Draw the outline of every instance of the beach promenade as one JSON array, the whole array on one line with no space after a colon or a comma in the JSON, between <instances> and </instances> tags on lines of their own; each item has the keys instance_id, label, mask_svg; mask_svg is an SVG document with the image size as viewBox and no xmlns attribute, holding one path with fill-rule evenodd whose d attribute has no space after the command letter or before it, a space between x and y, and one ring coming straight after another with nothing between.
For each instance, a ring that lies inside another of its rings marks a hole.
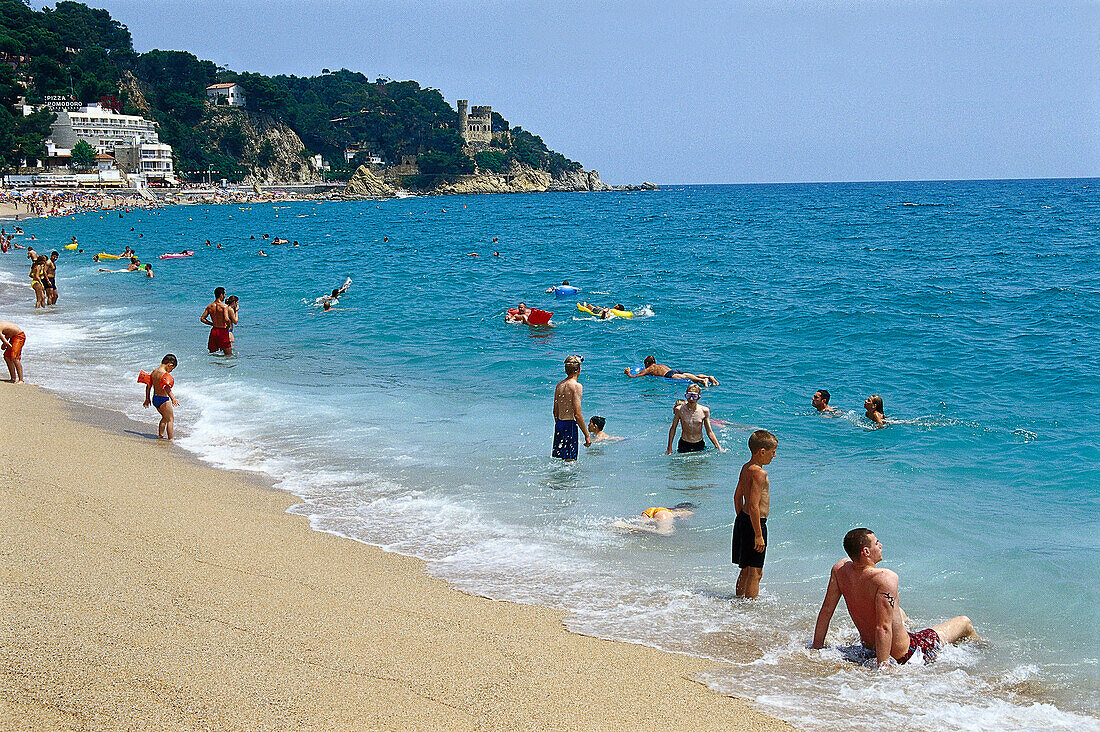
<instances>
[{"instance_id":1,"label":"beach promenade","mask_svg":"<svg viewBox=\"0 0 1100 732\"><path fill-rule=\"evenodd\" d=\"M789 729L735 699L721 696L690 680L713 662L567 633L559 611L470 597L425 574L421 562L310 529L303 519L284 513L294 497L268 488L250 476L207 468L154 438L153 429L104 412L83 413L40 389L2 384L0 410L9 425L27 416L0 444L4 537L0 561L0 727L6 730L83 729L477 729L482 730Z\"/></svg>"}]
</instances>

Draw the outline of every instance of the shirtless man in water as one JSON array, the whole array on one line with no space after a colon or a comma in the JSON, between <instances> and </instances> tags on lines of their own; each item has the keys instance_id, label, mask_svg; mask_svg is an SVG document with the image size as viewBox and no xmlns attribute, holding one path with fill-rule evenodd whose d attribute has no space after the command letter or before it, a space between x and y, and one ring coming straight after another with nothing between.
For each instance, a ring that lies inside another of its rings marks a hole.
<instances>
[{"instance_id":1,"label":"shirtless man in water","mask_svg":"<svg viewBox=\"0 0 1100 732\"><path fill-rule=\"evenodd\" d=\"M829 405L831 395L827 390L821 389L813 393L811 404L822 416L833 416L839 414L840 410Z\"/></svg>"},{"instance_id":2,"label":"shirtless man in water","mask_svg":"<svg viewBox=\"0 0 1100 732\"><path fill-rule=\"evenodd\" d=\"M942 647L967 638L978 639L970 618L959 616L915 633L906 631L907 617L900 604L898 575L892 571L874 566L883 558L882 544L868 528L856 528L847 533L842 544L850 559L837 562L832 568L826 594L816 622L812 648L822 649L831 619L839 600L843 597L850 615L860 635L863 645L875 650L879 668L889 666L891 658L904 665L919 649L926 663L931 662Z\"/></svg>"},{"instance_id":3,"label":"shirtless man in water","mask_svg":"<svg viewBox=\"0 0 1100 732\"><path fill-rule=\"evenodd\" d=\"M212 354L220 350L227 356L232 356L232 339L230 334L229 327L237 322L236 313L225 302L225 287L217 287L214 292L215 300L207 306L200 318L201 322L211 327L208 343L208 349Z\"/></svg>"},{"instance_id":4,"label":"shirtless man in water","mask_svg":"<svg viewBox=\"0 0 1100 732\"><path fill-rule=\"evenodd\" d=\"M674 418L670 429L666 454L673 454L673 445L678 425L683 430L677 446L677 453L699 452L705 450L704 431L716 448L721 452L725 452L715 435L710 425L710 408L699 404L701 386L693 383L687 389L685 402L674 407Z\"/></svg>"},{"instance_id":5,"label":"shirtless man in water","mask_svg":"<svg viewBox=\"0 0 1100 732\"><path fill-rule=\"evenodd\" d=\"M582 416L581 403L583 389L578 379L583 359L578 356L572 355L564 359L566 378L559 382L555 389L553 413L555 420L555 432L552 456L567 461L575 461L578 454L578 439L577 432L578 426L585 436L585 447L591 446L591 438L586 424Z\"/></svg>"},{"instance_id":6,"label":"shirtless man in water","mask_svg":"<svg viewBox=\"0 0 1100 732\"><path fill-rule=\"evenodd\" d=\"M702 386L719 386L718 380L712 376L704 374L694 374L676 369L672 369L666 365L657 363L655 357L651 355L645 358L643 362L645 369L633 374L629 368L624 368L624 373L632 378L650 375L672 379L686 379Z\"/></svg>"}]
</instances>

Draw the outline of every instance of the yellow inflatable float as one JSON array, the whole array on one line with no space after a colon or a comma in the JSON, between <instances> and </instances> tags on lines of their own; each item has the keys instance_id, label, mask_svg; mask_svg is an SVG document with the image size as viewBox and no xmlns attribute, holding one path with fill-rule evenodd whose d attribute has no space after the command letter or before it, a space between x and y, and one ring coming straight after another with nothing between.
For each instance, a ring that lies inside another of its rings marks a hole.
<instances>
[{"instance_id":1,"label":"yellow inflatable float","mask_svg":"<svg viewBox=\"0 0 1100 732\"><path fill-rule=\"evenodd\" d=\"M619 310L612 308L607 309L603 316L599 315L588 306L582 303L578 303L576 308L580 311L596 317L601 317L605 319L612 316L623 318L633 318L635 314L631 311Z\"/></svg>"}]
</instances>

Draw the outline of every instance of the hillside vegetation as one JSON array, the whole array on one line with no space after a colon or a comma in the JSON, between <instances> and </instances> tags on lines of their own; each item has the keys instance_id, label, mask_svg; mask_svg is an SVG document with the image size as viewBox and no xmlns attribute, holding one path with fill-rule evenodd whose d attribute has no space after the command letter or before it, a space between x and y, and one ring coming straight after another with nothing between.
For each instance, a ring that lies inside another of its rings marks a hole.
<instances>
[{"instance_id":1,"label":"hillside vegetation","mask_svg":"<svg viewBox=\"0 0 1100 732\"><path fill-rule=\"evenodd\" d=\"M30 105L41 104L47 95L71 95L80 101L93 102L105 95L119 96L124 113L145 115L159 123L161 140L173 146L177 172L241 180L256 163L255 156L242 158L242 146L233 144L232 134L220 136L213 145L208 130L213 110L207 105L205 88L214 83L235 81L244 85L249 112L287 125L303 140L303 156L321 153L339 174L350 174L361 160L345 165L343 149L353 146L376 154L395 165L405 156L416 155L422 177L447 177L481 170L499 172L517 163L556 175L580 169L580 165L547 148L541 138L509 123L494 112L493 131L507 132L473 159L465 154L457 128L457 114L437 89L423 88L416 81L370 80L360 73L343 69L310 77L271 76L222 68L185 51L134 51L129 30L105 11L67 0L38 12L21 0L0 0L0 52L8 63L0 66L0 165L9 170L22 158L41 159L53 114L44 111L25 119L12 108L18 96L24 95Z\"/></svg>"}]
</instances>

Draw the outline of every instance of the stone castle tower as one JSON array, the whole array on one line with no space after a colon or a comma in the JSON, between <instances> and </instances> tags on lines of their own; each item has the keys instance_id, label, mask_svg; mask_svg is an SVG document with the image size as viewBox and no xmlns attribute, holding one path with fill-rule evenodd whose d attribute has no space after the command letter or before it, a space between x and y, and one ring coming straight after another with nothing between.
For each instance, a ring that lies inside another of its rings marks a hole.
<instances>
[{"instance_id":1,"label":"stone castle tower","mask_svg":"<svg viewBox=\"0 0 1100 732\"><path fill-rule=\"evenodd\" d=\"M468 100L457 100L459 131L466 144L474 144L478 143L488 145L492 140L492 113L491 106L473 106L467 114Z\"/></svg>"}]
</instances>

